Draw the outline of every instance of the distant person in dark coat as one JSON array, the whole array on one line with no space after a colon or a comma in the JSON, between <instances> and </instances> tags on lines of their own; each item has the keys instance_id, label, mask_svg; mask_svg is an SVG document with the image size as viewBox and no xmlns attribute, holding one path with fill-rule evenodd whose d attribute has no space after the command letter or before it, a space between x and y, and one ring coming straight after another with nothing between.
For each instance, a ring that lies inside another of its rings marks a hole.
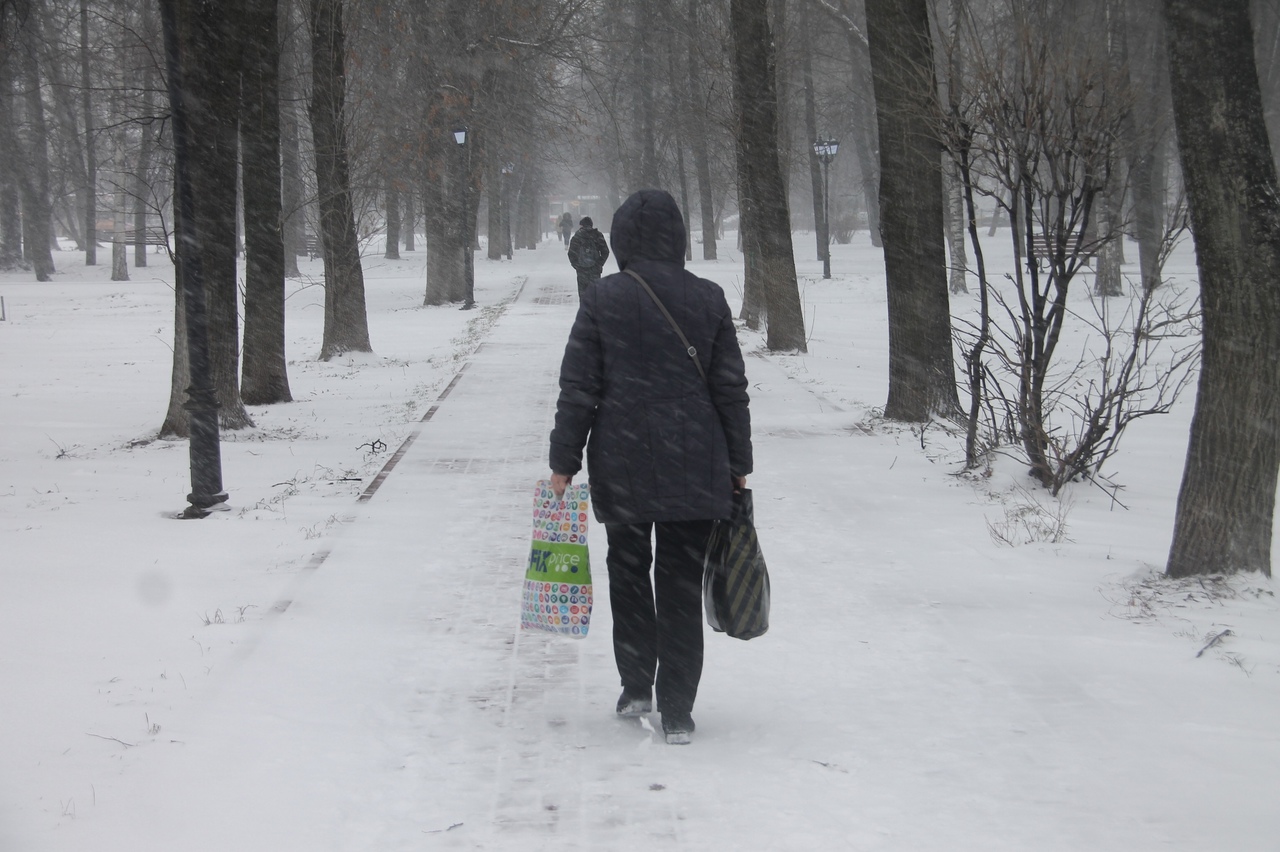
<instances>
[{"instance_id":1,"label":"distant person in dark coat","mask_svg":"<svg viewBox=\"0 0 1280 852\"><path fill-rule=\"evenodd\" d=\"M566 210L560 218L558 224L558 228L563 241L566 246L569 245L573 229L573 222L572 215Z\"/></svg>"},{"instance_id":2,"label":"distant person in dark coat","mask_svg":"<svg viewBox=\"0 0 1280 852\"><path fill-rule=\"evenodd\" d=\"M610 236L618 268L637 273L647 281L691 343L707 376L704 381L675 331L639 282L624 272L604 277L584 292L564 355L550 454L553 489L560 495L580 470L585 445L594 515L607 529L609 590L614 624L614 651L623 689L616 708L620 716L637 716L651 712L654 683L667 742L688 743L695 726L691 716L703 664L702 562L713 520L730 516L733 490L744 487L752 466L748 386L731 312L720 286L684 270L686 230L674 198L663 190L643 190L629 197L614 215ZM656 563L651 540L656 528Z\"/></svg>"},{"instance_id":3,"label":"distant person in dark coat","mask_svg":"<svg viewBox=\"0 0 1280 852\"><path fill-rule=\"evenodd\" d=\"M580 298L588 285L601 277L603 267L609 256L609 249L603 234L593 227L593 220L589 217L583 217L580 221L578 230L573 236L569 244L568 255L569 262L577 272L578 291Z\"/></svg>"}]
</instances>

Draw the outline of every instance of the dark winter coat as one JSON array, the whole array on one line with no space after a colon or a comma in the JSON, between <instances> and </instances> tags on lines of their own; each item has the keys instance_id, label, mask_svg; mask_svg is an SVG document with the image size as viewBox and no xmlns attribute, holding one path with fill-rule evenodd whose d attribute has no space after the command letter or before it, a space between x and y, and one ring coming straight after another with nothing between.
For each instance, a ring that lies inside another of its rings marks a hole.
<instances>
[{"instance_id":1,"label":"dark winter coat","mask_svg":"<svg viewBox=\"0 0 1280 852\"><path fill-rule=\"evenodd\" d=\"M584 444L596 518L606 524L727 518L731 512L732 476L745 476L753 470L747 380L729 306L720 287L683 269L687 233L679 210L669 193L645 189L630 197L614 215L610 235L618 267L636 271L651 285L695 348L708 378L704 382L678 337L653 301L630 275L619 273L601 279L585 291L564 355L550 457L553 472L573 475L581 469Z\"/></svg>"},{"instance_id":2,"label":"dark winter coat","mask_svg":"<svg viewBox=\"0 0 1280 852\"><path fill-rule=\"evenodd\" d=\"M575 233L570 242L568 250L568 260L575 270L584 273L592 274L591 278L598 278L610 254L608 246L603 234L598 229L582 227ZM583 250L589 242L596 248L597 263L590 265L583 264Z\"/></svg>"}]
</instances>

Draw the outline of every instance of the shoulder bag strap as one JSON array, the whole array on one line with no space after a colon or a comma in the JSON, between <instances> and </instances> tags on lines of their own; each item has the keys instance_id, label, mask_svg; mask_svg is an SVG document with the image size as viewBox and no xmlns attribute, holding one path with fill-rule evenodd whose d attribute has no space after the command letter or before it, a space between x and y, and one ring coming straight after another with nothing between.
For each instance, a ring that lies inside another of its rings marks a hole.
<instances>
[{"instance_id":1,"label":"shoulder bag strap","mask_svg":"<svg viewBox=\"0 0 1280 852\"><path fill-rule=\"evenodd\" d=\"M662 313L685 347L686 351L705 383L709 384L705 371L698 357L696 348L692 346L687 338L663 303L645 280L637 273L627 268L624 272L634 278L643 288Z\"/></svg>"}]
</instances>

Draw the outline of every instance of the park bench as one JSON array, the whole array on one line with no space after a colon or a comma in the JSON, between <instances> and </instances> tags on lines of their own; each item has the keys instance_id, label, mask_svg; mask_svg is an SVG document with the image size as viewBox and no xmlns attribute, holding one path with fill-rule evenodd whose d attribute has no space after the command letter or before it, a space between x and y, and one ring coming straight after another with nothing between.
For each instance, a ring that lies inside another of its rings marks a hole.
<instances>
[{"instance_id":1,"label":"park bench","mask_svg":"<svg viewBox=\"0 0 1280 852\"><path fill-rule=\"evenodd\" d=\"M1038 265L1043 268L1048 266L1053 253L1056 249L1056 240L1052 240L1046 234L1034 234L1032 238L1032 252L1037 259ZM1075 255L1086 265L1092 264L1097 255L1096 243L1084 242ZM1067 237L1066 249L1069 256L1075 249L1075 234Z\"/></svg>"},{"instance_id":2,"label":"park bench","mask_svg":"<svg viewBox=\"0 0 1280 852\"><path fill-rule=\"evenodd\" d=\"M144 228L142 234L141 243L145 246L153 246L169 249L169 237L162 228ZM122 241L128 245L137 245L139 241L137 229L127 229L122 232Z\"/></svg>"},{"instance_id":3,"label":"park bench","mask_svg":"<svg viewBox=\"0 0 1280 852\"><path fill-rule=\"evenodd\" d=\"M158 248L164 248L167 252L169 248L169 234L164 233L164 228L142 228L142 240L138 241L138 229L130 228L120 232L120 241L127 246L136 246L140 242L145 246L154 246ZM99 232L99 237L111 242L115 242L115 234L111 232Z\"/></svg>"},{"instance_id":4,"label":"park bench","mask_svg":"<svg viewBox=\"0 0 1280 852\"><path fill-rule=\"evenodd\" d=\"M322 254L322 247L321 240L318 234L307 234L305 237L305 249L309 259L314 259Z\"/></svg>"}]
</instances>

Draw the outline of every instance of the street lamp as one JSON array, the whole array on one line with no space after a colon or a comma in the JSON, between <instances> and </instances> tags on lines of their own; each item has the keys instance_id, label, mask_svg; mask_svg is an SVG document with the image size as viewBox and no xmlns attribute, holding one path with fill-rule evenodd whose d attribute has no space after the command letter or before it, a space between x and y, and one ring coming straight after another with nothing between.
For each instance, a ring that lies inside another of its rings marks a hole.
<instances>
[{"instance_id":1,"label":"street lamp","mask_svg":"<svg viewBox=\"0 0 1280 852\"><path fill-rule=\"evenodd\" d=\"M463 227L462 231L464 254L464 269L465 291L463 310L475 308L474 293L474 261L472 248L473 240L471 233L471 212L469 200L471 168L470 146L467 145L469 133L467 126L459 126L452 131L455 142L464 152L464 172L461 188L463 219Z\"/></svg>"},{"instance_id":2,"label":"street lamp","mask_svg":"<svg viewBox=\"0 0 1280 852\"><path fill-rule=\"evenodd\" d=\"M831 242L829 211L829 179L828 166L838 153L839 143L836 139L816 139L813 144L813 151L822 164L823 178L823 229L825 238L823 244L823 277L828 280L831 276L830 267L830 240Z\"/></svg>"},{"instance_id":3,"label":"street lamp","mask_svg":"<svg viewBox=\"0 0 1280 852\"><path fill-rule=\"evenodd\" d=\"M506 239L505 252L507 259L511 261L513 254L513 243L511 225L510 176L515 172L515 164L511 162L506 162L501 169L503 177L502 195L503 209L501 218Z\"/></svg>"}]
</instances>

